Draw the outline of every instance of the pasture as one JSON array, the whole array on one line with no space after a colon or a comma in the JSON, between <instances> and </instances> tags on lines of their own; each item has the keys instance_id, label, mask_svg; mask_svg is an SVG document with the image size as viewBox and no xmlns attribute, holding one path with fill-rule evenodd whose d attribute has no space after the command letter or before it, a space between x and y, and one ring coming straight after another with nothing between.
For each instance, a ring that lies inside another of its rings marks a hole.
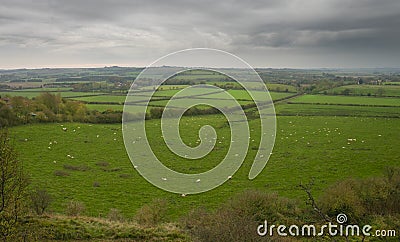
<instances>
[{"instance_id":1,"label":"pasture","mask_svg":"<svg viewBox=\"0 0 400 242\"><path fill-rule=\"evenodd\" d=\"M400 97L400 85L397 85L390 84L386 85L348 85L334 88L326 92L329 94L340 94L347 89L348 89L350 95L374 96L389 96Z\"/></svg>"},{"instance_id":2,"label":"pasture","mask_svg":"<svg viewBox=\"0 0 400 242\"><path fill-rule=\"evenodd\" d=\"M326 104L349 105L353 105L374 106L400 106L400 98L394 98L367 97L351 96L340 96L318 95L303 95L291 100L291 103L319 104Z\"/></svg>"},{"instance_id":3,"label":"pasture","mask_svg":"<svg viewBox=\"0 0 400 242\"><path fill-rule=\"evenodd\" d=\"M249 123L251 132L250 146L244 163L231 180L216 189L200 195L190 195L185 197L160 190L143 179L133 167L126 153L122 137L121 124L60 123L24 125L12 128L13 141L27 170L32 178L32 186L47 189L54 199L49 210L58 213L63 213L68 202L72 200L83 202L86 208L85 215L105 217L112 208L119 209L126 217L131 218L143 205L151 203L154 199L161 198L168 200L168 219L177 221L180 217L197 207L215 208L243 190L258 189L268 192L276 192L282 196L305 201L306 195L297 187L301 183L306 183L313 179L315 183L314 195L318 196L328 186L347 177L363 178L380 175L383 169L388 166L397 166L400 155L394 148L398 143L398 135L400 131L400 98L390 97L373 97L378 89L364 85L345 86L327 90L327 93L339 92L344 88L355 88L350 92L356 95L363 95L366 91L371 92L372 96L348 96L312 95L308 94L296 96L296 87L275 83L267 85L272 99L276 102L277 124L276 141L272 156L263 172L255 179L251 181L247 178L252 162L256 154L260 137L259 119L251 119ZM201 127L208 124L214 127L218 136L216 146L210 154L203 158L195 160L188 160L176 156L167 147L162 137L159 118L146 121L147 134L150 144L158 158L167 166L179 172L192 173L204 172L216 166L226 154L230 144L230 130L223 115L202 115L200 116L183 116L180 125L181 137L187 145L193 147L199 145L198 132ZM86 102L88 109L101 111L112 110L122 111L126 95L114 93L74 92L67 88L55 89L28 89L10 92L1 92L0 95L19 95L32 98L40 94L40 90L45 90L63 97ZM164 107L168 99L188 85L163 85L153 96L149 106ZM185 95L196 100L217 99L223 107L225 100L221 93L209 88L196 88ZM216 83L222 85L229 82L221 81L220 74L207 74L197 71L190 80L198 81L206 78L208 84ZM227 91L242 105L251 104L252 99L246 91L232 89ZM128 101L139 104L143 102L149 89L145 88L130 94ZM383 96L396 96L398 86L388 86ZM254 91L255 98L263 97L266 93ZM189 76L183 75L174 77L183 80Z\"/></svg>"},{"instance_id":4,"label":"pasture","mask_svg":"<svg viewBox=\"0 0 400 242\"><path fill-rule=\"evenodd\" d=\"M242 190L256 188L266 191L274 191L283 196L303 200L305 195L296 186L301 182L307 182L314 177L316 186L316 195L333 182L348 177L366 177L378 175L384 167L398 165L400 153L391 151L398 142L398 134L400 130L400 119L395 119L360 117L291 117L279 116L278 121L276 141L273 153L264 171L253 182L247 179L248 172L257 149L259 136L257 119L250 121L251 135L251 144L245 162L232 179L219 188L203 194L183 197L165 192L153 186L143 179L133 168L126 154L121 134L121 125L97 125L73 123L57 124L42 124L12 127L13 141L32 178L32 185L46 188L55 198L50 210L63 213L67 201L74 200L82 201L87 208L86 215L95 216L104 216L112 208L120 209L127 217L133 216L137 209L156 198L165 198L169 203L169 218L175 219L192 209L199 206L214 208ZM164 164L179 171L190 172L204 171L213 167L222 159L229 145L230 128L225 125L225 119L219 115L208 116L183 117L181 124L181 136L186 143L193 146L198 142L197 137L198 129L204 124L212 124L216 129L218 136L217 146L212 153L205 158L191 161L176 158L167 148L161 137L160 120L151 120L147 122L147 134L154 150ZM358 141L349 142L349 137ZM63 126L68 131L62 131Z\"/></svg>"},{"instance_id":5,"label":"pasture","mask_svg":"<svg viewBox=\"0 0 400 242\"><path fill-rule=\"evenodd\" d=\"M400 118L400 114L399 107L382 107L360 106L338 105L331 105L309 104L304 104L293 103L289 104L280 104L275 106L275 110L277 115L291 116L345 116L368 117L387 117Z\"/></svg>"}]
</instances>

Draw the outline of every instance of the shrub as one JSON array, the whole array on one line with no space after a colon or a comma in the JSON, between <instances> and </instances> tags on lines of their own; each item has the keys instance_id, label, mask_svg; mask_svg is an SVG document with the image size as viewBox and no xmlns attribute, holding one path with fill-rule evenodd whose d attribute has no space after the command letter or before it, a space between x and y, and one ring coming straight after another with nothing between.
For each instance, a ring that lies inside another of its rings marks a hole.
<instances>
[{"instance_id":1,"label":"shrub","mask_svg":"<svg viewBox=\"0 0 400 242\"><path fill-rule=\"evenodd\" d=\"M398 168L388 168L386 172L386 177L378 177L361 180L347 179L337 183L328 188L320 198L321 209L329 216L333 217L340 213L344 213L353 220L351 223L356 222L367 222L371 217L379 215L395 215L399 214L400 208L400 172Z\"/></svg>"},{"instance_id":2,"label":"shrub","mask_svg":"<svg viewBox=\"0 0 400 242\"><path fill-rule=\"evenodd\" d=\"M214 212L208 212L204 209L197 209L190 212L188 216L184 219L184 224L192 236L201 241L265 241L266 238L259 236L256 231L258 225L267 219L269 223L277 224L279 223L288 224L295 223L297 215L300 211L295 202L281 197L274 193L270 194L259 191L246 191L225 204Z\"/></svg>"},{"instance_id":3,"label":"shrub","mask_svg":"<svg viewBox=\"0 0 400 242\"><path fill-rule=\"evenodd\" d=\"M117 221L121 222L125 220L123 215L122 214L118 209L112 208L111 208L107 216L108 220L113 221Z\"/></svg>"},{"instance_id":4,"label":"shrub","mask_svg":"<svg viewBox=\"0 0 400 242\"><path fill-rule=\"evenodd\" d=\"M85 207L83 203L78 201L71 200L68 204L67 204L65 213L70 216L78 216L82 214L85 210Z\"/></svg>"},{"instance_id":5,"label":"shrub","mask_svg":"<svg viewBox=\"0 0 400 242\"><path fill-rule=\"evenodd\" d=\"M333 218L337 216L337 214L343 213L347 215L350 223L355 223L360 222L366 212L363 206L363 202L359 194L360 186L360 182L353 179L348 179L339 182L333 185L326 190L319 200L321 207L322 211L330 217Z\"/></svg>"},{"instance_id":6,"label":"shrub","mask_svg":"<svg viewBox=\"0 0 400 242\"><path fill-rule=\"evenodd\" d=\"M37 215L42 215L51 203L52 199L52 198L48 192L46 191L48 190L42 189L37 188L31 192L30 196L31 200L32 208Z\"/></svg>"},{"instance_id":7,"label":"shrub","mask_svg":"<svg viewBox=\"0 0 400 242\"><path fill-rule=\"evenodd\" d=\"M136 214L135 218L137 222L141 225L148 227L151 227L156 225L164 221L167 209L167 201L163 199L157 199L148 204L147 204L140 208Z\"/></svg>"}]
</instances>

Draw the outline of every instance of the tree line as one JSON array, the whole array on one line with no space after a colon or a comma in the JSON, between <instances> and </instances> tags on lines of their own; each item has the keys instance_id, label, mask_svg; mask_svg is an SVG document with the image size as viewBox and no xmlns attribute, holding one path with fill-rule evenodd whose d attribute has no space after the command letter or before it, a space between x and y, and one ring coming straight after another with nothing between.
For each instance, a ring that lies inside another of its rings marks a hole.
<instances>
[{"instance_id":1,"label":"tree line","mask_svg":"<svg viewBox=\"0 0 400 242\"><path fill-rule=\"evenodd\" d=\"M108 111L101 112L93 110L88 110L85 104L81 102L62 98L60 94L53 94L45 92L32 99L19 96L0 98L0 127L12 126L31 123L54 122L78 122L101 123L113 123L120 122L122 117L122 112L108 110Z\"/></svg>"}]
</instances>

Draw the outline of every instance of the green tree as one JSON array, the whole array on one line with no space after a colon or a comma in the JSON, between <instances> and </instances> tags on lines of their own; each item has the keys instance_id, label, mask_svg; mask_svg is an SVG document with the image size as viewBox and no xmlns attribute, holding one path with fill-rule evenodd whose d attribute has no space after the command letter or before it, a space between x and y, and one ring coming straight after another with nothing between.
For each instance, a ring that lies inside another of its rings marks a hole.
<instances>
[{"instance_id":1,"label":"green tree","mask_svg":"<svg viewBox=\"0 0 400 242\"><path fill-rule=\"evenodd\" d=\"M24 173L22 163L17 157L17 154L10 142L8 131L9 130L3 129L0 132L0 235L5 242L9 239L14 240L18 230L21 216L26 212L25 199L27 194L26 189L28 185L28 181L27 177Z\"/></svg>"}]
</instances>

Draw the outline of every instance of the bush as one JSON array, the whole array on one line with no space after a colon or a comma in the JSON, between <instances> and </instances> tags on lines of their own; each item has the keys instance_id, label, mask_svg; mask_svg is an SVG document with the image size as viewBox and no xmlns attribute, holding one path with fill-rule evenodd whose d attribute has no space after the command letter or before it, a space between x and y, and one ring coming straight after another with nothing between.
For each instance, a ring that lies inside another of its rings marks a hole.
<instances>
[{"instance_id":1,"label":"bush","mask_svg":"<svg viewBox=\"0 0 400 242\"><path fill-rule=\"evenodd\" d=\"M36 188L35 190L31 192L30 196L31 200L32 208L37 215L42 215L51 203L52 199L50 195L47 191L48 190Z\"/></svg>"},{"instance_id":2,"label":"bush","mask_svg":"<svg viewBox=\"0 0 400 242\"><path fill-rule=\"evenodd\" d=\"M235 197L229 202L225 204L220 208L213 212L208 212L204 209L197 209L190 212L188 216L184 219L184 224L192 236L201 241L265 241L266 237L261 237L257 234L256 230L259 224L268 218L268 223L279 224L279 223L288 224L296 223L297 215L300 211L295 202L281 197L274 193L270 194L259 191L247 191Z\"/></svg>"},{"instance_id":3,"label":"bush","mask_svg":"<svg viewBox=\"0 0 400 242\"><path fill-rule=\"evenodd\" d=\"M347 215L350 223L358 223L362 219L366 212L363 206L363 202L361 198L359 193L360 187L360 182L353 179L349 179L338 182L327 189L321 197L319 201L321 206L322 211L330 217L333 218L337 216L337 214L343 213Z\"/></svg>"},{"instance_id":4,"label":"bush","mask_svg":"<svg viewBox=\"0 0 400 242\"><path fill-rule=\"evenodd\" d=\"M165 220L165 217L167 209L167 201L163 199L157 199L152 202L152 203L144 205L144 206L140 208L136 214L135 218L137 222L141 225L148 227L151 227L156 225L159 224Z\"/></svg>"},{"instance_id":5,"label":"bush","mask_svg":"<svg viewBox=\"0 0 400 242\"><path fill-rule=\"evenodd\" d=\"M319 202L324 213L326 213L329 217L333 217L340 213L344 213L354 221L348 221L352 223L367 222L372 216L391 215L398 215L400 210L400 169L396 168L388 168L386 171L386 177L380 177L370 178L362 180L348 179L338 182L327 189L321 197Z\"/></svg>"},{"instance_id":6,"label":"bush","mask_svg":"<svg viewBox=\"0 0 400 242\"><path fill-rule=\"evenodd\" d=\"M121 212L117 209L113 208L111 208L107 216L107 219L111 221L117 221L121 222L125 220L124 217Z\"/></svg>"},{"instance_id":7,"label":"bush","mask_svg":"<svg viewBox=\"0 0 400 242\"><path fill-rule=\"evenodd\" d=\"M81 202L72 200L67 204L65 213L69 216L78 216L82 214L85 210L85 207L83 203Z\"/></svg>"}]
</instances>

